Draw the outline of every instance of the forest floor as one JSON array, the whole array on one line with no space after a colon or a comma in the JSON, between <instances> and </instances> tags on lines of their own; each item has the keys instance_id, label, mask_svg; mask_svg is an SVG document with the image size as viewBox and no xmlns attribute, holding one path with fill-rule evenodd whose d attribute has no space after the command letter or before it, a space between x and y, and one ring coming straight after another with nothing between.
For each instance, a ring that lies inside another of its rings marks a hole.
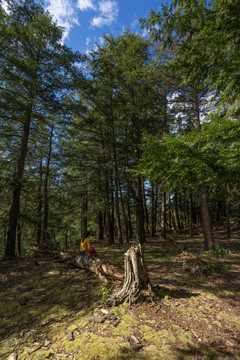
<instances>
[{"instance_id":1,"label":"forest floor","mask_svg":"<svg viewBox=\"0 0 240 360\"><path fill-rule=\"evenodd\" d=\"M144 255L152 284L160 299L155 303L144 303L131 306L124 304L118 307L108 308L103 301L108 292L94 275L84 270L73 267L55 258L47 257L28 257L10 261L0 261L0 359L65 359L88 360L179 360L183 359L192 360L208 359L215 360L240 359L240 254L239 229L234 229L231 240L226 240L226 234L220 229L214 233L220 245L216 254L202 252L203 242L202 236L195 236L191 239L184 233L173 236L171 241L162 240L158 237L151 239L144 245ZM124 264L124 253L130 245L120 248L116 245L110 247L99 243L94 243L100 258L111 261L114 265L122 269ZM88 321L93 316L101 319L99 323Z\"/></svg>"}]
</instances>

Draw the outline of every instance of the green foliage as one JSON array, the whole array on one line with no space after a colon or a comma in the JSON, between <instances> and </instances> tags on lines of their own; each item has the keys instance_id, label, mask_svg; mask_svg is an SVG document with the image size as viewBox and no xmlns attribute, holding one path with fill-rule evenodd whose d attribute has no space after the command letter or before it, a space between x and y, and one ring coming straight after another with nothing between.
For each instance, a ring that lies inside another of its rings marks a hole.
<instances>
[{"instance_id":1,"label":"green foliage","mask_svg":"<svg viewBox=\"0 0 240 360\"><path fill-rule=\"evenodd\" d=\"M183 187L199 188L199 186L209 186L216 185L225 186L229 184L239 183L240 166L238 159L240 155L240 150L238 144L238 140L240 136L240 126L239 122L230 120L215 120L209 123L203 124L200 134L194 130L189 134L180 136L172 135L167 135L163 138L158 138L150 136L145 136L145 141L146 145L144 149L145 156L139 167L139 172L155 181L164 180L166 188L170 191L175 191Z\"/></svg>"},{"instance_id":2,"label":"green foliage","mask_svg":"<svg viewBox=\"0 0 240 360\"><path fill-rule=\"evenodd\" d=\"M221 258L230 258L233 254L231 250L229 249L225 249L219 244L217 244L214 251L213 250L209 251L203 251L202 254L207 255L209 259L212 259L216 257Z\"/></svg>"},{"instance_id":3,"label":"green foliage","mask_svg":"<svg viewBox=\"0 0 240 360\"><path fill-rule=\"evenodd\" d=\"M100 286L102 287L98 290L97 294L100 298L100 300L104 303L112 292L113 292L114 287L112 286L109 288L108 288L104 286Z\"/></svg>"}]
</instances>

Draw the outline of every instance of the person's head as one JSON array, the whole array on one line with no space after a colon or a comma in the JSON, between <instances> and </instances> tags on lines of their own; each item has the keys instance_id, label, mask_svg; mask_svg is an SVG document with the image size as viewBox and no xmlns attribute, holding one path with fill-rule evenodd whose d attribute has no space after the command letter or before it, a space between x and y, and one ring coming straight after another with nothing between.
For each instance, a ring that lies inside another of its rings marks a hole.
<instances>
[{"instance_id":1,"label":"person's head","mask_svg":"<svg viewBox=\"0 0 240 360\"><path fill-rule=\"evenodd\" d=\"M89 230L88 232L87 230L84 235L84 238L87 238L90 234Z\"/></svg>"}]
</instances>

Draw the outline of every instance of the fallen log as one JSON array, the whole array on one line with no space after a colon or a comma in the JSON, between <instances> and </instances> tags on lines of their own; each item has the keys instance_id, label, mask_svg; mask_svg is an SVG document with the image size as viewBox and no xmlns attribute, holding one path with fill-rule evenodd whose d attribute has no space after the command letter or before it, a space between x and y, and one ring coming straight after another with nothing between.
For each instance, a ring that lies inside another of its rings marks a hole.
<instances>
[{"instance_id":1,"label":"fallen log","mask_svg":"<svg viewBox=\"0 0 240 360\"><path fill-rule=\"evenodd\" d=\"M87 256L82 256L80 255L76 256L76 254L71 254L62 252L61 251L60 256L63 260L68 262L68 263L83 269L87 270L96 274L100 280L102 282L106 285L111 281L123 281L124 277L123 273L121 273L118 269L108 262L95 257Z\"/></svg>"},{"instance_id":2,"label":"fallen log","mask_svg":"<svg viewBox=\"0 0 240 360\"><path fill-rule=\"evenodd\" d=\"M92 272L97 275L101 282L107 284L111 281L119 281L123 284L121 289L116 289L107 301L108 303L115 304L119 304L125 301L131 304L135 303L141 299L144 300L149 300L149 298L152 302L155 297L148 274L143 255L141 244L139 244L131 247L125 254L125 273L124 275L110 263L90 256L74 256L67 253L60 253L61 258L71 264L78 267Z\"/></svg>"}]
</instances>

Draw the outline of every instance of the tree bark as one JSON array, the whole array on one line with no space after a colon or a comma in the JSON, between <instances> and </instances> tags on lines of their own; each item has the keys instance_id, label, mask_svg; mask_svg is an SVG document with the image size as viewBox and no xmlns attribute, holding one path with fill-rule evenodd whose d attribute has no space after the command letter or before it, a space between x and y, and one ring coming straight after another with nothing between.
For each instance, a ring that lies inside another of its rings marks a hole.
<instances>
[{"instance_id":1,"label":"tree bark","mask_svg":"<svg viewBox=\"0 0 240 360\"><path fill-rule=\"evenodd\" d=\"M190 237L193 237L194 233L194 224L195 226L194 222L193 209L193 198L191 188L189 191L189 209L190 215L189 213L190 219Z\"/></svg>"},{"instance_id":2,"label":"tree bark","mask_svg":"<svg viewBox=\"0 0 240 360\"><path fill-rule=\"evenodd\" d=\"M24 170L24 166L27 152L29 135L33 104L33 99L32 101L33 96L30 96L31 100L29 103L26 113L25 120L23 128L21 144L16 166L14 178L14 185L9 215L9 221L8 226L7 239L5 251L5 257L14 257L15 255L16 232L18 219L20 208L20 196L21 192L22 180Z\"/></svg>"},{"instance_id":3,"label":"tree bark","mask_svg":"<svg viewBox=\"0 0 240 360\"><path fill-rule=\"evenodd\" d=\"M115 280L122 281L124 277L122 272L120 271L110 263L91 256L76 256L76 254L73 254L61 252L60 255L61 258L71 264L78 267L94 273L97 275L101 282L105 283L103 284L108 284L110 281Z\"/></svg>"},{"instance_id":4,"label":"tree bark","mask_svg":"<svg viewBox=\"0 0 240 360\"><path fill-rule=\"evenodd\" d=\"M175 211L177 223L177 227L179 231L180 230L182 229L179 213L178 201L178 197L177 192L174 197Z\"/></svg>"},{"instance_id":5,"label":"tree bark","mask_svg":"<svg viewBox=\"0 0 240 360\"><path fill-rule=\"evenodd\" d=\"M149 218L147 204L145 190L145 186L143 181L143 187L142 185L143 193L143 197L144 213L146 225L146 231L148 235L150 234L149 227Z\"/></svg>"},{"instance_id":6,"label":"tree bark","mask_svg":"<svg viewBox=\"0 0 240 360\"><path fill-rule=\"evenodd\" d=\"M131 304L136 302L142 298L146 299L150 297L152 300L153 294L151 284L145 263L141 244L131 247L125 254L125 276L123 286L121 290L116 292L111 298L109 302L121 303L126 300Z\"/></svg>"},{"instance_id":7,"label":"tree bark","mask_svg":"<svg viewBox=\"0 0 240 360\"><path fill-rule=\"evenodd\" d=\"M46 169L44 183L44 190L43 201L44 205L43 224L43 240L44 244L47 244L48 238L48 221L49 211L48 194L49 178L50 164L52 148L53 128L53 123L50 130L49 145L47 157Z\"/></svg>"},{"instance_id":8,"label":"tree bark","mask_svg":"<svg viewBox=\"0 0 240 360\"><path fill-rule=\"evenodd\" d=\"M20 221L19 219L17 226L17 255L18 257L21 256L22 252L21 240L22 232L23 224L20 223Z\"/></svg>"},{"instance_id":9,"label":"tree bark","mask_svg":"<svg viewBox=\"0 0 240 360\"><path fill-rule=\"evenodd\" d=\"M207 249L214 249L215 247L215 243L212 231L211 219L210 214L207 198L205 189L202 187L199 192L200 194L200 207L202 223L203 230L204 236L204 248ZM197 86L195 85L192 89L192 94L194 113L194 126L197 132L201 132L200 113L199 102L198 97Z\"/></svg>"},{"instance_id":10,"label":"tree bark","mask_svg":"<svg viewBox=\"0 0 240 360\"><path fill-rule=\"evenodd\" d=\"M163 188L162 190L162 196L161 213L161 237L162 235L163 239L166 239L167 235L166 237L166 194Z\"/></svg>"},{"instance_id":11,"label":"tree bark","mask_svg":"<svg viewBox=\"0 0 240 360\"><path fill-rule=\"evenodd\" d=\"M155 199L156 201L155 192L155 188L154 184L151 184L151 236L154 237L156 233L156 212Z\"/></svg>"},{"instance_id":12,"label":"tree bark","mask_svg":"<svg viewBox=\"0 0 240 360\"><path fill-rule=\"evenodd\" d=\"M116 219L117 235L119 244L122 246L123 245L122 230L120 217L119 198L118 178L117 156L116 150L115 135L114 123L112 119L112 145L113 149L114 169L114 187L115 199Z\"/></svg>"},{"instance_id":13,"label":"tree bark","mask_svg":"<svg viewBox=\"0 0 240 360\"><path fill-rule=\"evenodd\" d=\"M212 232L212 228L210 215L209 210L206 193L203 187L200 190L200 204L202 223L204 227L203 233L204 231L204 249L207 250L214 250L215 248L215 244Z\"/></svg>"},{"instance_id":14,"label":"tree bark","mask_svg":"<svg viewBox=\"0 0 240 360\"><path fill-rule=\"evenodd\" d=\"M38 193L38 197L37 216L37 221L38 223L36 231L36 243L39 244L40 244L41 240L42 230L42 205L43 201L42 194L42 185L43 171L42 156L41 154L40 160L39 173Z\"/></svg>"},{"instance_id":15,"label":"tree bark","mask_svg":"<svg viewBox=\"0 0 240 360\"><path fill-rule=\"evenodd\" d=\"M103 214L101 210L100 210L98 214L98 238L100 241L104 239L104 234L103 219Z\"/></svg>"},{"instance_id":16,"label":"tree bark","mask_svg":"<svg viewBox=\"0 0 240 360\"><path fill-rule=\"evenodd\" d=\"M145 242L145 238L144 219L144 210L143 206L142 189L142 182L140 176L137 176L136 181L136 228L137 242L141 244Z\"/></svg>"},{"instance_id":17,"label":"tree bark","mask_svg":"<svg viewBox=\"0 0 240 360\"><path fill-rule=\"evenodd\" d=\"M106 222L107 240L109 245L113 244L114 242L114 234L112 220L112 216L111 211L112 207L110 201L110 193L109 180L107 180L106 183L105 195L106 197L105 204L106 202Z\"/></svg>"},{"instance_id":18,"label":"tree bark","mask_svg":"<svg viewBox=\"0 0 240 360\"><path fill-rule=\"evenodd\" d=\"M129 226L127 216L125 208L124 201L122 194L122 190L121 185L119 182L120 198L122 206L122 210L124 219L125 226L126 238L126 242L129 243L129 229L128 224Z\"/></svg>"}]
</instances>

